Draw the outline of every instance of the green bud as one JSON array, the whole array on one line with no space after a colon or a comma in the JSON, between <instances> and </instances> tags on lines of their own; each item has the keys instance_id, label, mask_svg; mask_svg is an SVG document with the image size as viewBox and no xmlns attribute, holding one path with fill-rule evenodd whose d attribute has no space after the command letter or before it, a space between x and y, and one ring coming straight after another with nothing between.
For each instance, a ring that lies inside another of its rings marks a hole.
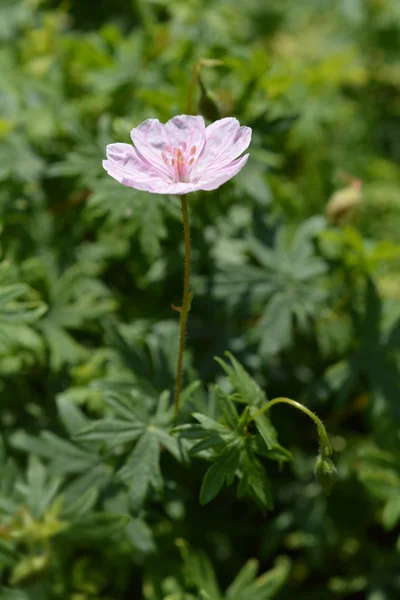
<instances>
[{"instance_id":1,"label":"green bud","mask_svg":"<svg viewBox=\"0 0 400 600\"><path fill-rule=\"evenodd\" d=\"M199 102L199 112L209 120L212 121L218 120L221 117L220 110L216 101L210 92L202 93Z\"/></svg>"},{"instance_id":2,"label":"green bud","mask_svg":"<svg viewBox=\"0 0 400 600\"><path fill-rule=\"evenodd\" d=\"M220 116L220 110L218 106L217 102L212 92L208 91L205 86L201 78L199 73L197 77L198 83L200 87L201 95L199 101L199 112L204 116L211 121L219 120Z\"/></svg>"},{"instance_id":3,"label":"green bud","mask_svg":"<svg viewBox=\"0 0 400 600\"><path fill-rule=\"evenodd\" d=\"M336 480L337 471L336 467L331 459L323 456L319 456L316 463L315 475L317 481L323 489L328 496L331 492Z\"/></svg>"}]
</instances>

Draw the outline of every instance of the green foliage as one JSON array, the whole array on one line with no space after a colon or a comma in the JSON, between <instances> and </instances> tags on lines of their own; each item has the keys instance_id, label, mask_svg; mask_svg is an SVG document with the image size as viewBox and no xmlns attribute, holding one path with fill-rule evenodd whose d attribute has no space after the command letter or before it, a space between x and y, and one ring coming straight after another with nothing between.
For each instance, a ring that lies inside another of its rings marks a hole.
<instances>
[{"instance_id":1,"label":"green foliage","mask_svg":"<svg viewBox=\"0 0 400 600\"><path fill-rule=\"evenodd\" d=\"M192 415L198 423L181 425L173 429L171 433L176 434L181 438L196 441L189 448L189 455L199 454L204 458L211 459L213 463L205 475L200 492L200 504L207 504L219 493L224 484L231 485L237 476L239 480L237 496L249 495L263 508L272 509L273 505L270 484L259 457L269 458L280 462L291 460L292 456L290 452L278 444L276 431L265 414L258 414L254 408L264 397L263 392L233 356L229 354L232 366L218 360L227 373L230 381L235 386L236 394L228 395L219 387L215 386L215 392L222 418L218 421L198 412ZM232 399L236 399L247 404L246 408L239 414ZM254 435L248 430L253 418L255 425Z\"/></svg>"},{"instance_id":2,"label":"green foliage","mask_svg":"<svg viewBox=\"0 0 400 600\"><path fill-rule=\"evenodd\" d=\"M281 0L277 1L153 0L98 2L87 0L0 0L0 221L1 243L0 282L0 600L293 600L349 599L397 600L400 592L400 370L400 177L399 160L400 12L398 0ZM194 296L189 318L179 423L174 421L173 398L179 322L171 307L180 301L183 270L183 240L179 200L127 189L107 176L101 165L107 143L129 141L129 130L148 117L164 120L187 111L188 103L208 120L231 115L254 130L246 169L219 190L189 195ZM320 415L331 437L333 456L317 446L315 423L286 404L260 413L275 397L292 397Z\"/></svg>"},{"instance_id":3,"label":"green foliage","mask_svg":"<svg viewBox=\"0 0 400 600\"><path fill-rule=\"evenodd\" d=\"M251 238L248 242L249 251L260 264L256 266L244 264L240 267L233 265L219 274L215 279L213 291L217 297L226 297L237 305L243 305L246 301L250 305L249 309L254 314L260 314L250 334L254 339L260 341L259 353L264 357L274 355L288 346L293 342L294 328L296 323L301 330L306 330L309 321L317 315L326 301L326 293L321 284L321 277L327 270L327 264L317 256L312 245L312 236L324 226L323 220L315 217L299 227L289 247L285 239L285 229L281 226L272 249Z\"/></svg>"}]
</instances>

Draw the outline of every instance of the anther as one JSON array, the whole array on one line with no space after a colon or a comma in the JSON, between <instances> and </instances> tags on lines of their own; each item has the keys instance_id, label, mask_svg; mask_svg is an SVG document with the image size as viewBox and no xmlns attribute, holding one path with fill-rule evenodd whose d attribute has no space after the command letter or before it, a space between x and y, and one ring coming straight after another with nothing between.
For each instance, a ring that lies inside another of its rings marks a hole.
<instances>
[{"instance_id":1,"label":"anther","mask_svg":"<svg viewBox=\"0 0 400 600\"><path fill-rule=\"evenodd\" d=\"M186 152L187 148L187 143L184 141L182 144L183 152Z\"/></svg>"},{"instance_id":2,"label":"anther","mask_svg":"<svg viewBox=\"0 0 400 600\"><path fill-rule=\"evenodd\" d=\"M188 162L188 166L192 165L194 161L194 160L193 156Z\"/></svg>"},{"instance_id":3,"label":"anther","mask_svg":"<svg viewBox=\"0 0 400 600\"><path fill-rule=\"evenodd\" d=\"M193 145L190 150L190 154L193 155L196 153L196 147L197 146Z\"/></svg>"},{"instance_id":4,"label":"anther","mask_svg":"<svg viewBox=\"0 0 400 600\"><path fill-rule=\"evenodd\" d=\"M162 156L164 163L168 166L169 166L169 162L168 158L164 152L162 152Z\"/></svg>"}]
</instances>

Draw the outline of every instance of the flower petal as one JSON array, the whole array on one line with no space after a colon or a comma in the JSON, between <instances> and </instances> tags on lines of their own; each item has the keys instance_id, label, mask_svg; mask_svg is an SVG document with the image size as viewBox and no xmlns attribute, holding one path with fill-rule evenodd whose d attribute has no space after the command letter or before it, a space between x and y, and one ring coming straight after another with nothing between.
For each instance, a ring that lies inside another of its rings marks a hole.
<instances>
[{"instance_id":1,"label":"flower petal","mask_svg":"<svg viewBox=\"0 0 400 600\"><path fill-rule=\"evenodd\" d=\"M113 144L109 144L106 149L107 155L107 159L112 162L117 164L123 170L137 177L148 177L155 176L159 177L160 173L140 157L136 150L132 145L123 143L115 143Z\"/></svg>"},{"instance_id":2,"label":"flower petal","mask_svg":"<svg viewBox=\"0 0 400 600\"><path fill-rule=\"evenodd\" d=\"M159 172L150 165L142 160L131 144L118 143L107 145L107 160L103 162L103 166L108 173L119 182L127 186L142 190L148 190L152 184L158 184L163 181Z\"/></svg>"},{"instance_id":3,"label":"flower petal","mask_svg":"<svg viewBox=\"0 0 400 600\"><path fill-rule=\"evenodd\" d=\"M236 118L223 118L213 123L206 128L206 144L196 166L195 172L197 176L201 176L209 169L218 169L227 164L230 163L246 150L250 143L251 139L251 128L243 126L241 127Z\"/></svg>"},{"instance_id":4,"label":"flower petal","mask_svg":"<svg viewBox=\"0 0 400 600\"><path fill-rule=\"evenodd\" d=\"M200 183L189 183L183 182L171 183L167 183L161 180L159 182L154 184L151 189L149 189L152 193L156 193L170 195L184 195L188 193L200 190L202 187Z\"/></svg>"},{"instance_id":5,"label":"flower petal","mask_svg":"<svg viewBox=\"0 0 400 600\"><path fill-rule=\"evenodd\" d=\"M163 158L163 154L170 152L170 144L165 127L158 119L147 119L136 128L131 130L131 137L134 143L139 156L150 165L159 172L159 174L169 181L173 179L173 169L166 164Z\"/></svg>"},{"instance_id":6,"label":"flower petal","mask_svg":"<svg viewBox=\"0 0 400 600\"><path fill-rule=\"evenodd\" d=\"M247 154L242 157L216 170L209 171L201 177L199 178L198 183L199 189L207 191L215 190L227 181L233 177L241 170L248 160L249 154Z\"/></svg>"},{"instance_id":7,"label":"flower petal","mask_svg":"<svg viewBox=\"0 0 400 600\"><path fill-rule=\"evenodd\" d=\"M141 160L136 154L135 148L128 144L118 143L107 145L107 160L102 161L103 167L109 175L125 186L134 188L138 190L162 194L185 194L200 189L199 184L178 182L176 183L169 181L162 177L157 171Z\"/></svg>"},{"instance_id":8,"label":"flower petal","mask_svg":"<svg viewBox=\"0 0 400 600\"><path fill-rule=\"evenodd\" d=\"M181 115L171 118L165 125L165 130L172 149L184 148L183 153L188 152L196 161L196 156L199 156L205 143L206 137L206 130L204 120L202 116ZM190 150L194 147L195 149L190 154Z\"/></svg>"},{"instance_id":9,"label":"flower petal","mask_svg":"<svg viewBox=\"0 0 400 600\"><path fill-rule=\"evenodd\" d=\"M143 177L139 179L130 173L121 168L117 163L105 159L102 164L104 169L106 170L109 175L125 186L134 188L138 190L148 191L153 192L152 186L159 184L165 184L161 178L154 177L150 177L146 179Z\"/></svg>"}]
</instances>

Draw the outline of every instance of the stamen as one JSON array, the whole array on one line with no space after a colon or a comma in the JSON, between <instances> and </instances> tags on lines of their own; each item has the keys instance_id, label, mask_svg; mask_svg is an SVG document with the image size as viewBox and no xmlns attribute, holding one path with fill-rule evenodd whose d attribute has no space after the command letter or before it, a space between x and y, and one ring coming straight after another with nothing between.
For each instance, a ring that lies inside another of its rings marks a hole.
<instances>
[{"instance_id":1,"label":"stamen","mask_svg":"<svg viewBox=\"0 0 400 600\"><path fill-rule=\"evenodd\" d=\"M195 145L191 146L189 156L187 152L189 145L185 142L181 142L181 148L176 148L166 147L164 151L160 153L163 161L168 167L172 167L174 172L173 177L176 182L186 182L190 181L190 175L188 170L193 164L195 160L194 154L196 153L197 149ZM170 155L169 157L166 153Z\"/></svg>"}]
</instances>

